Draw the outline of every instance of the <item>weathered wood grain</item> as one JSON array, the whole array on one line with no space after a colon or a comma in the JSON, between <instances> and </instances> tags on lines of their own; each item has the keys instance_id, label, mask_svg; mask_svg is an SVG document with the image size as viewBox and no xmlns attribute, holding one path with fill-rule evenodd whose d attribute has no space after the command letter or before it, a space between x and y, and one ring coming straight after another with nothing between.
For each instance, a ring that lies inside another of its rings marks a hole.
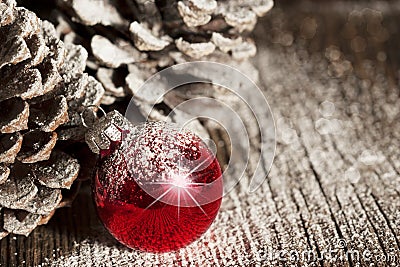
<instances>
[{"instance_id":1,"label":"weathered wood grain","mask_svg":"<svg viewBox=\"0 0 400 267\"><path fill-rule=\"evenodd\" d=\"M400 56L399 49L400 37L399 2L368 2L336 1L320 3L314 2L286 1L278 5L258 26L255 34L259 49L255 63L260 73L261 85L272 107L276 121L278 143L276 157L268 179L259 190L249 196L243 186L239 186L225 198L219 217L204 237L188 247L177 252L157 255L131 251L118 244L103 229L95 214L89 188L85 187L71 208L59 210L48 225L38 228L27 238L9 236L0 242L1 266L136 266L143 265L252 266L368 266L398 266L400 262L400 102L399 76ZM224 139L223 134L216 132L212 136ZM290 255L300 255L291 262ZM228 159L222 154L219 159ZM287 260L281 262L279 256Z\"/></svg>"}]
</instances>

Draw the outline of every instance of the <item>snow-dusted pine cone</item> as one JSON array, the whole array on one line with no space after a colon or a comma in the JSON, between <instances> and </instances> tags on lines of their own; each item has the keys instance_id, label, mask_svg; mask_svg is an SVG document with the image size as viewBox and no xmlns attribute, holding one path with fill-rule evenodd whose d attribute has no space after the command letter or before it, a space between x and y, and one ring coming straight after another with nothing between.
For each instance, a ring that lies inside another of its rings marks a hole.
<instances>
[{"instance_id":1,"label":"snow-dusted pine cone","mask_svg":"<svg viewBox=\"0 0 400 267\"><path fill-rule=\"evenodd\" d=\"M78 139L82 137L82 127L79 115L83 106L100 103L104 90L101 84L84 72L88 52L81 46L60 42L52 23L45 21L41 21L32 11L17 6L14 0L0 0L0 211L0 239L10 233L27 235L38 225L46 223L53 214L56 208L65 205L68 201L68 192L77 176L80 168L79 161L57 148L58 140Z\"/></svg>"},{"instance_id":2,"label":"snow-dusted pine cone","mask_svg":"<svg viewBox=\"0 0 400 267\"><path fill-rule=\"evenodd\" d=\"M181 63L196 60L208 60L220 62L236 66L244 63L246 59L255 55L256 47L253 41L248 36L255 26L258 17L265 15L273 6L273 0L181 0L64 0L58 0L59 11L55 15L57 22L57 31L66 43L82 44L91 52L88 67L93 69L106 91L105 96L102 100L104 104L112 104L116 99L137 94L137 89L146 79L159 70L177 63Z\"/></svg>"}]
</instances>

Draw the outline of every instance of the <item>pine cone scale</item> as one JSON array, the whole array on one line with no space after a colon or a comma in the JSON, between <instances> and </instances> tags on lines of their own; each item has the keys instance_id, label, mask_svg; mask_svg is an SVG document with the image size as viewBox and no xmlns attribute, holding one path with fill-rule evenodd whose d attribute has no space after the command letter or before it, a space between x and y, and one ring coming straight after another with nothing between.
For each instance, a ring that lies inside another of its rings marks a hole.
<instances>
[{"instance_id":1,"label":"pine cone scale","mask_svg":"<svg viewBox=\"0 0 400 267\"><path fill-rule=\"evenodd\" d=\"M39 161L48 160L57 140L57 133L53 132L48 133L37 130L32 130L34 131L30 131L23 135L23 141L21 149L18 154L17 157L18 160L23 163L34 163Z\"/></svg>"},{"instance_id":2,"label":"pine cone scale","mask_svg":"<svg viewBox=\"0 0 400 267\"><path fill-rule=\"evenodd\" d=\"M7 179L10 173L10 169L8 168L6 164L2 163L0 163L0 184L4 183Z\"/></svg>"},{"instance_id":3,"label":"pine cone scale","mask_svg":"<svg viewBox=\"0 0 400 267\"><path fill-rule=\"evenodd\" d=\"M38 189L34 184L31 178L27 177L29 172L28 168L21 166L24 164L15 164L11 169L10 175L6 181L0 185L0 205L7 208L14 209L19 209L26 206L36 195L38 191Z\"/></svg>"},{"instance_id":4,"label":"pine cone scale","mask_svg":"<svg viewBox=\"0 0 400 267\"><path fill-rule=\"evenodd\" d=\"M22 136L20 133L16 132L17 133L7 134L0 134L0 163L14 163L16 157L21 148L22 144Z\"/></svg>"},{"instance_id":5,"label":"pine cone scale","mask_svg":"<svg viewBox=\"0 0 400 267\"><path fill-rule=\"evenodd\" d=\"M68 114L68 108L67 101L65 97L61 95L54 98L50 99L34 104L30 105L29 128L37 128L45 132L51 132L57 129L61 125L69 121Z\"/></svg>"},{"instance_id":6,"label":"pine cone scale","mask_svg":"<svg viewBox=\"0 0 400 267\"><path fill-rule=\"evenodd\" d=\"M13 133L19 131L24 130L28 128L27 123L29 115L29 108L28 103L19 98L12 98L7 100L0 102L0 119L1 117L0 124L0 133Z\"/></svg>"}]
</instances>

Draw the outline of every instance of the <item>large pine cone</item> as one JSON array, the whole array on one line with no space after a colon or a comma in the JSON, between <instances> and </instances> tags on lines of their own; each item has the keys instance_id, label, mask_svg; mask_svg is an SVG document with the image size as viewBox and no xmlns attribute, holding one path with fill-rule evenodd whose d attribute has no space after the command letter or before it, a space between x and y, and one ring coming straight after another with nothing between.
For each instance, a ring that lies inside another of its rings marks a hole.
<instances>
[{"instance_id":1,"label":"large pine cone","mask_svg":"<svg viewBox=\"0 0 400 267\"><path fill-rule=\"evenodd\" d=\"M0 223L0 239L10 233L28 235L36 226L47 222L56 208L66 204L68 192L77 176L80 168L78 161L59 149L53 149L59 140L80 139L84 133L79 116L84 105L99 105L105 89L94 78L83 72L86 66L87 52L81 45L65 44L58 39L54 26L49 22L40 20L35 14L24 8L16 7L15 0L0 0L0 208L1 212Z\"/></svg>"},{"instance_id":2,"label":"large pine cone","mask_svg":"<svg viewBox=\"0 0 400 267\"><path fill-rule=\"evenodd\" d=\"M181 0L105 0L101 1L93 0L58 0L58 12L54 13L57 32L66 43L82 44L91 52L88 67L93 69L106 91L103 103L110 104L119 99L128 96L135 95L139 86L149 77L161 69L176 64L201 59L221 62L238 67L242 64L247 64L246 59L255 55L256 47L249 35L256 24L258 17L265 15L273 6L273 0Z\"/></svg>"},{"instance_id":3,"label":"large pine cone","mask_svg":"<svg viewBox=\"0 0 400 267\"><path fill-rule=\"evenodd\" d=\"M56 25L56 30L63 42L83 45L89 52L88 69L94 73L105 88L105 94L102 100L102 104L118 106L121 100L133 99L139 110L147 116L152 108L149 119L171 121L177 123L187 122L188 118L187 114L175 107L189 96L202 95L206 92L211 92L212 97L226 99L221 90L210 84L193 84L181 90L191 90L183 93L175 90L162 99L158 98L162 92L149 92L138 90L145 80L160 70L178 63L183 63L198 60L220 62L238 68L257 82L258 72L247 59L256 54L256 46L249 36L259 17L264 15L273 7L273 0L181 0L56 0L57 5L51 17ZM195 119L187 126L202 137L207 137L208 133L199 120ZM173 109L175 115L171 117L164 116Z\"/></svg>"}]
</instances>

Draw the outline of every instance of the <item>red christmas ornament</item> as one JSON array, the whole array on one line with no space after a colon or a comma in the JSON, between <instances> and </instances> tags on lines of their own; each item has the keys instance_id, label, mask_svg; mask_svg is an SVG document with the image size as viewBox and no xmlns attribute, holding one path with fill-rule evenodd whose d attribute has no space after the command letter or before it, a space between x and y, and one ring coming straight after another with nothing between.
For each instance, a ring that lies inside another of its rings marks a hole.
<instances>
[{"instance_id":1,"label":"red christmas ornament","mask_svg":"<svg viewBox=\"0 0 400 267\"><path fill-rule=\"evenodd\" d=\"M147 123L127 130L117 129L123 138L117 138L115 134L111 134L111 140L106 149L100 149L100 157L93 185L93 192L98 214L104 225L117 240L131 248L152 252L165 252L182 248L200 237L209 227L214 220L220 208L223 189L221 169L214 155L202 140L194 134L186 130L179 130L164 123ZM108 134L106 129L103 133Z\"/></svg>"}]
</instances>

